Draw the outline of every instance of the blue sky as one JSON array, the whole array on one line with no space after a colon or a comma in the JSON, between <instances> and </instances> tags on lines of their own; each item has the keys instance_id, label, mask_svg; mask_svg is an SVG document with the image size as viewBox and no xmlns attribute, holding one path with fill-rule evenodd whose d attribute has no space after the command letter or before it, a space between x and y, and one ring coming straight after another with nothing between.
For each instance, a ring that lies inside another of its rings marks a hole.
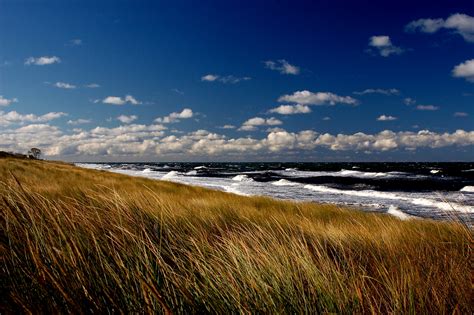
<instances>
[{"instance_id":1,"label":"blue sky","mask_svg":"<svg viewBox=\"0 0 474 315\"><path fill-rule=\"evenodd\" d=\"M368 1L205 1L50 1L0 0L0 150L23 152L34 146L40 147L48 158L78 161L192 161L219 160L256 161L264 160L339 161L472 160L474 153L474 4L470 1L446 1L435 3Z\"/></svg>"}]
</instances>

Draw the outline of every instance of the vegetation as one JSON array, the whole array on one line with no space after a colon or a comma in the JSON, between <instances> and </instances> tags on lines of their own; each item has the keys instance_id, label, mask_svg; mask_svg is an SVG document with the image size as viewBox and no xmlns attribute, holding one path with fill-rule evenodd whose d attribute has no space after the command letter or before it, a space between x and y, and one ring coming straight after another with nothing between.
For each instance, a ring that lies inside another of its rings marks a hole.
<instances>
[{"instance_id":1,"label":"vegetation","mask_svg":"<svg viewBox=\"0 0 474 315\"><path fill-rule=\"evenodd\" d=\"M150 180L79 168L63 163L5 158L0 160L1 260L1 312L84 313L96 312L219 313L427 313L473 313L470 268L472 234L469 229L456 222L442 223L425 220L401 221L394 217L318 204L285 202L262 197L246 197L168 182Z\"/></svg>"}]
</instances>

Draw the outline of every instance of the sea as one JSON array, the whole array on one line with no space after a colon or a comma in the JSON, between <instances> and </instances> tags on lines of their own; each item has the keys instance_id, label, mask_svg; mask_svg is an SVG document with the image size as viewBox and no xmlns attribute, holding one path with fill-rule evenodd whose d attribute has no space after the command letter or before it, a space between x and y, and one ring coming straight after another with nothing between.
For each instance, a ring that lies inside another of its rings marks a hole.
<instances>
[{"instance_id":1,"label":"sea","mask_svg":"<svg viewBox=\"0 0 474 315\"><path fill-rule=\"evenodd\" d=\"M426 218L438 220L461 220L471 227L474 226L474 163L76 163L81 167L89 168L136 176L200 186L247 196L261 195L281 199L300 201L308 201L354 207L366 211L387 213L403 220Z\"/></svg>"}]
</instances>

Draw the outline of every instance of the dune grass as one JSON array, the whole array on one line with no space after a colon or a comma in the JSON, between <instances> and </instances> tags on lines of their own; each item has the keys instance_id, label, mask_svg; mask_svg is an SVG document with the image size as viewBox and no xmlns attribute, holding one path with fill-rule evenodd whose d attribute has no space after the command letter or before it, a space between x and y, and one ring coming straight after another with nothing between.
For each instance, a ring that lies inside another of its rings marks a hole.
<instances>
[{"instance_id":1,"label":"dune grass","mask_svg":"<svg viewBox=\"0 0 474 315\"><path fill-rule=\"evenodd\" d=\"M68 164L5 158L0 160L1 260L1 313L20 312L51 313L62 312L85 313L97 312L214 313L420 313L431 314L454 313L472 313L471 252L472 235L470 230L456 222L443 223L426 220L401 221L394 217L317 204L285 202L262 197L246 197L195 187L78 168Z\"/></svg>"}]
</instances>

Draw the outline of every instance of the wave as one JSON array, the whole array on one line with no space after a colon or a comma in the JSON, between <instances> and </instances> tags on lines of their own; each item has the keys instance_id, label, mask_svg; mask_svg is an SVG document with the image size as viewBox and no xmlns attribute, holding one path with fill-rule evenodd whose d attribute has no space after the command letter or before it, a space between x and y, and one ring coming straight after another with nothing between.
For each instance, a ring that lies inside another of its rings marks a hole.
<instances>
[{"instance_id":1,"label":"wave","mask_svg":"<svg viewBox=\"0 0 474 315\"><path fill-rule=\"evenodd\" d=\"M232 180L242 182L249 182L253 181L253 179L244 174L239 174L241 175L237 175L232 178Z\"/></svg>"},{"instance_id":2,"label":"wave","mask_svg":"<svg viewBox=\"0 0 474 315\"><path fill-rule=\"evenodd\" d=\"M392 178L413 176L420 177L424 177L421 175L415 175L408 173L391 171L393 172L366 172L354 170L350 170L342 169L339 171L335 171L331 172L327 171L301 171L293 169L286 169L282 172L286 175L290 175L296 177L321 177L325 176L332 177L343 177L366 178Z\"/></svg>"},{"instance_id":3,"label":"wave","mask_svg":"<svg viewBox=\"0 0 474 315\"><path fill-rule=\"evenodd\" d=\"M145 169L141 172L145 173L148 173L152 172L152 169L148 168Z\"/></svg>"},{"instance_id":4,"label":"wave","mask_svg":"<svg viewBox=\"0 0 474 315\"><path fill-rule=\"evenodd\" d=\"M184 174L188 176L193 176L197 175L197 171L195 170L191 170L193 171L189 171Z\"/></svg>"},{"instance_id":5,"label":"wave","mask_svg":"<svg viewBox=\"0 0 474 315\"><path fill-rule=\"evenodd\" d=\"M196 170L203 169L207 169L207 167L205 166L197 166L193 168Z\"/></svg>"},{"instance_id":6,"label":"wave","mask_svg":"<svg viewBox=\"0 0 474 315\"><path fill-rule=\"evenodd\" d=\"M173 178L178 176L180 174L176 171L171 171L169 172L162 177L162 179L168 179Z\"/></svg>"},{"instance_id":7,"label":"wave","mask_svg":"<svg viewBox=\"0 0 474 315\"><path fill-rule=\"evenodd\" d=\"M270 184L277 186L295 186L300 184L293 182L283 179L280 179L280 180L273 182Z\"/></svg>"},{"instance_id":8,"label":"wave","mask_svg":"<svg viewBox=\"0 0 474 315\"><path fill-rule=\"evenodd\" d=\"M464 187L459 191L463 192L474 193L474 186L466 186Z\"/></svg>"},{"instance_id":9,"label":"wave","mask_svg":"<svg viewBox=\"0 0 474 315\"><path fill-rule=\"evenodd\" d=\"M396 217L400 219L401 220L407 220L411 219L411 216L398 209L396 206L390 205L389 209L388 209L387 213Z\"/></svg>"},{"instance_id":10,"label":"wave","mask_svg":"<svg viewBox=\"0 0 474 315\"><path fill-rule=\"evenodd\" d=\"M318 192L334 194L338 194L362 197L404 201L408 202L414 205L424 206L433 208L437 208L444 211L457 211L467 213L474 213L474 207L467 206L461 205L457 203L451 202L441 202L436 200L420 197L412 197L404 196L400 194L389 192L385 192L370 190L360 190L362 191L336 189L321 185L312 185L308 184L303 187L307 189Z\"/></svg>"}]
</instances>

